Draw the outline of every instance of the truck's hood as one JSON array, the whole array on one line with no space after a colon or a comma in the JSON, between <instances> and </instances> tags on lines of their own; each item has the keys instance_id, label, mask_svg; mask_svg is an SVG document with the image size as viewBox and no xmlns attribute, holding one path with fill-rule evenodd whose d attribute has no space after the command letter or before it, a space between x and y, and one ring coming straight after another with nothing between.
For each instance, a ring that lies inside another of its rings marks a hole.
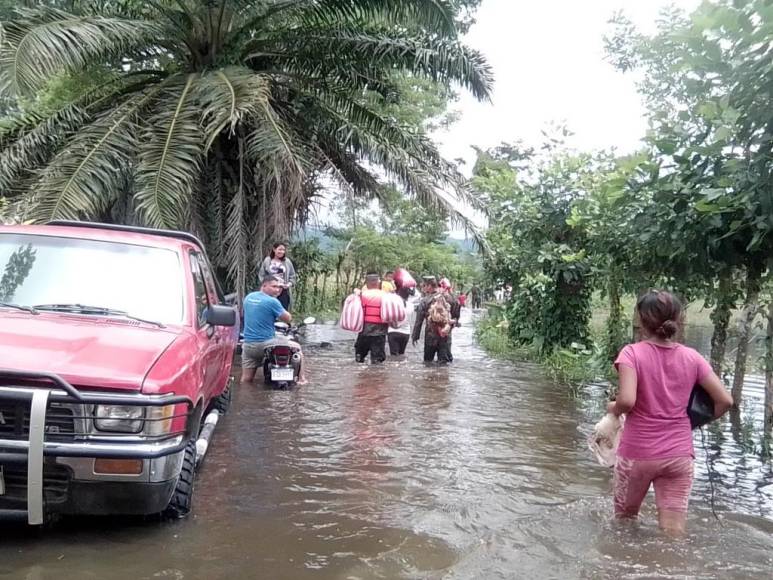
<instances>
[{"instance_id":1,"label":"truck's hood","mask_svg":"<svg viewBox=\"0 0 773 580\"><path fill-rule=\"evenodd\" d=\"M38 315L2 312L0 316L0 368L56 373L74 385L133 390L140 390L145 376L159 356L174 340L180 330L156 328L125 320L94 316L42 313Z\"/></svg>"}]
</instances>

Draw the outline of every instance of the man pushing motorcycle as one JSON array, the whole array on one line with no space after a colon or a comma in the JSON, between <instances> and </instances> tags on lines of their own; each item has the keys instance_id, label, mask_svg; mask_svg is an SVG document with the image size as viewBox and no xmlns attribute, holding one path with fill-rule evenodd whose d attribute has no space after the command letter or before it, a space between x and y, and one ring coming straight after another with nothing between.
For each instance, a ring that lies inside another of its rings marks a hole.
<instances>
[{"instance_id":1,"label":"man pushing motorcycle","mask_svg":"<svg viewBox=\"0 0 773 580\"><path fill-rule=\"evenodd\" d=\"M284 344L300 350L300 345L296 342L283 337L276 337L275 323L279 321L289 324L292 320L292 315L286 311L277 298L282 291L284 282L282 278L275 276L267 276L262 282L260 291L252 292L245 297L243 310L244 314L244 342L242 348L242 368L241 383L252 383L258 368L262 366L266 347L278 344ZM303 355L301 355L298 384L307 384L304 372Z\"/></svg>"}]
</instances>

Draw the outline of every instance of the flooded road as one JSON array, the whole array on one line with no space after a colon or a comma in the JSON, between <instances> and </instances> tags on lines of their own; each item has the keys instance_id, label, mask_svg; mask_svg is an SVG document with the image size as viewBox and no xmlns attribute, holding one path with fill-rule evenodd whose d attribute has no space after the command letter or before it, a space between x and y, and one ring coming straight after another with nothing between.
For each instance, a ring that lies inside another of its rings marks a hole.
<instances>
[{"instance_id":1,"label":"flooded road","mask_svg":"<svg viewBox=\"0 0 773 580\"><path fill-rule=\"evenodd\" d=\"M354 363L351 336L324 325L309 331L310 342L331 341L331 348L309 348L311 385L287 393L240 387L230 413L221 422L198 478L194 513L186 521L166 523L118 520L70 520L40 531L0 525L0 577L17 579L118 578L232 579L245 578L346 580L376 578L771 578L773 568L773 477L769 466L733 438L728 420L707 436L715 474L715 501L722 523L712 518L703 449L697 447L698 470L689 519L689 538L670 541L658 532L651 500L639 524L625 525L611 521L610 471L593 463L584 438L600 414L600 400L591 393L574 399L565 388L547 383L534 365L514 365L490 359L474 344L470 319L454 338L455 363L450 367L422 366L419 352L410 348L406 359L374 367Z\"/></svg>"}]
</instances>

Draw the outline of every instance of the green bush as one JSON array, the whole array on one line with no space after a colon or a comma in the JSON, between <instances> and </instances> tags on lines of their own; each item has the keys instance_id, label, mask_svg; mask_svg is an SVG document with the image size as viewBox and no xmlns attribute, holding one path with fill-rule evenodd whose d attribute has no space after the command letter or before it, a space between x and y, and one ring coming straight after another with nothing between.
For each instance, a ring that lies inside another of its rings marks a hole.
<instances>
[{"instance_id":1,"label":"green bush","mask_svg":"<svg viewBox=\"0 0 773 580\"><path fill-rule=\"evenodd\" d=\"M542 343L538 341L529 344L513 340L509 319L510 311L499 311L480 320L476 329L476 338L484 350L496 358L513 361L526 361L539 363L553 382L576 389L588 383L609 377L612 369L605 356L605 350L598 340L587 346L581 343L572 343L566 348L554 348L547 352L543 352Z\"/></svg>"}]
</instances>

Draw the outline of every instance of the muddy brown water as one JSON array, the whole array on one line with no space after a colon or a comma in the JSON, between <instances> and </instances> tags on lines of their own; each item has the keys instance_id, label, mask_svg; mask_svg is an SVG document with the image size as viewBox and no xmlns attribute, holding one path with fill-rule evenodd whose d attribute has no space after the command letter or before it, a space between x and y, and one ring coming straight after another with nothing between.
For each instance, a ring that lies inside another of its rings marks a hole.
<instances>
[{"instance_id":1,"label":"muddy brown water","mask_svg":"<svg viewBox=\"0 0 773 580\"><path fill-rule=\"evenodd\" d=\"M261 387L239 388L230 414L222 419L198 478L194 512L186 521L173 522L112 519L68 519L41 531L0 524L0 577L19 579L226 579L247 578L339 580L417 578L773 578L773 475L769 464L759 459L755 407L734 424L726 420L705 435L713 473L715 504L721 523L712 518L705 452L699 443L687 538L671 541L657 531L651 497L639 523L624 525L611 521L610 471L593 463L584 438L602 410L597 386L587 389L581 397L571 397L566 388L548 383L535 366L490 360L474 343L468 310L466 324L455 336L455 363L447 368L422 365L418 351L380 366L358 365L353 361L350 336L325 325L309 331L310 342L331 341L329 348L308 348L312 384L289 392L266 391ZM757 400L754 384L749 398Z\"/></svg>"}]
</instances>

